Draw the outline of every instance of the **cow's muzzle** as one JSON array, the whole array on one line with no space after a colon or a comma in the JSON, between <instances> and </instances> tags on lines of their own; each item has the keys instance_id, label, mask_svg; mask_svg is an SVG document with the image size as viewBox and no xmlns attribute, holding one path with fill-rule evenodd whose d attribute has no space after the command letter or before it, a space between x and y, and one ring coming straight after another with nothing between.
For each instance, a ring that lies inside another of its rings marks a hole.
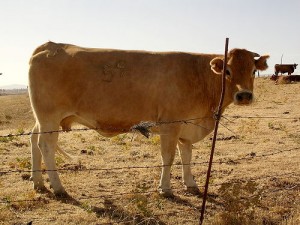
<instances>
[{"instance_id":1,"label":"cow's muzzle","mask_svg":"<svg viewBox=\"0 0 300 225\"><path fill-rule=\"evenodd\" d=\"M253 93L250 91L240 91L236 93L234 97L234 103L238 105L248 105L252 103L253 99Z\"/></svg>"}]
</instances>

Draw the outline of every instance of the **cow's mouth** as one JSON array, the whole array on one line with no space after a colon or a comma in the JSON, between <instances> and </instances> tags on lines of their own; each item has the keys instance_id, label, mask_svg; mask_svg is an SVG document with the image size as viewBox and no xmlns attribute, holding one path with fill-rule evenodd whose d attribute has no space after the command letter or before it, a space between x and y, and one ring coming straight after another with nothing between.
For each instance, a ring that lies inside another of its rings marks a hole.
<instances>
[{"instance_id":1,"label":"cow's mouth","mask_svg":"<svg viewBox=\"0 0 300 225\"><path fill-rule=\"evenodd\" d=\"M248 105L252 103L253 99L253 93L250 91L241 91L237 92L234 96L234 103L237 105Z\"/></svg>"}]
</instances>

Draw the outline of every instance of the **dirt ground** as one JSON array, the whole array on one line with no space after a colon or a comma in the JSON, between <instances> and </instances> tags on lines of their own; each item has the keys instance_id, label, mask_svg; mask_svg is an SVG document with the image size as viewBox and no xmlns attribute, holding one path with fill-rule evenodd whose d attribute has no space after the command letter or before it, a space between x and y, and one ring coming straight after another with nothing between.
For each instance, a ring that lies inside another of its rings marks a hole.
<instances>
[{"instance_id":1,"label":"dirt ground","mask_svg":"<svg viewBox=\"0 0 300 225\"><path fill-rule=\"evenodd\" d=\"M165 198L159 195L157 191L161 169L159 137L152 134L148 139L137 133L124 134L108 139L99 135L94 131L73 131L60 134L59 145L74 157L70 161L57 154L56 159L62 183L71 197L67 199L58 199L54 197L46 173L44 176L49 193L38 193L34 191L32 183L29 179L31 166L29 134L34 123L28 95L16 95L0 96L0 178L0 224L39 224L198 224L203 196L194 196L185 192L181 179L180 157L176 155L175 164L172 168L172 185L175 194L175 198ZM251 106L243 107L230 105L221 121L216 148L204 224L262 224L266 225L281 224L293 225L300 224L300 168L299 164L300 136L300 83L276 85L266 77L255 79L255 101ZM203 192L211 144L211 134L206 138L193 146L192 170L196 181ZM20 136L5 136L9 134L23 134Z\"/></svg>"}]
</instances>

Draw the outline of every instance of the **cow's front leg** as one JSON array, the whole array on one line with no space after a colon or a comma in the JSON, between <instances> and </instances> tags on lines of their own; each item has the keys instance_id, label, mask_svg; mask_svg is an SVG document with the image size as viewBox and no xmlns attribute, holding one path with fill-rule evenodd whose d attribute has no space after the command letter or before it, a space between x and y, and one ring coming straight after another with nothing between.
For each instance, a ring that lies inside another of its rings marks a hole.
<instances>
[{"instance_id":1,"label":"cow's front leg","mask_svg":"<svg viewBox=\"0 0 300 225\"><path fill-rule=\"evenodd\" d=\"M195 181L191 172L191 166L190 166L192 155L192 145L190 141L184 140L179 140L178 145L180 153L182 163L182 167L183 181L186 187L187 191L193 194L198 195L200 194L200 191Z\"/></svg>"},{"instance_id":2,"label":"cow's front leg","mask_svg":"<svg viewBox=\"0 0 300 225\"><path fill-rule=\"evenodd\" d=\"M166 197L172 197L173 195L170 182L171 172L171 166L173 163L175 155L176 147L178 139L177 132L176 133L174 129L173 132L166 133L168 132L163 130L161 136L160 134L161 142L161 146L162 166L162 172L161 176L159 189L160 193L161 194Z\"/></svg>"}]
</instances>

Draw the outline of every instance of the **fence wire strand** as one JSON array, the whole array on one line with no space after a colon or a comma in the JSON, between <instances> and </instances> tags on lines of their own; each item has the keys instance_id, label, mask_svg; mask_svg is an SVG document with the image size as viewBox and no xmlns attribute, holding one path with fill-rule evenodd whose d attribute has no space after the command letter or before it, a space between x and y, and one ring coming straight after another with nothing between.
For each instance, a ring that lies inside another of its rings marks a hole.
<instances>
[{"instance_id":1,"label":"fence wire strand","mask_svg":"<svg viewBox=\"0 0 300 225\"><path fill-rule=\"evenodd\" d=\"M73 169L69 168L62 168L55 170L49 170L45 169L32 171L33 170L0 170L0 176L6 174L13 173L40 172L55 171L59 172L60 171L72 171L76 172L81 171L103 171L120 170L141 169L161 168L169 166L185 166L187 165L192 166L201 165L205 165L209 162L207 161L203 161L199 162L195 162L187 164L177 163L176 163L169 165L163 165L141 166L126 166L122 167L102 168L85 168L84 166L76 164L77 168ZM260 155L248 155L244 157L233 159L217 159L219 160L212 163L216 164L226 164L239 162L245 160L253 160L259 158L276 155L285 152L290 152L300 150L300 147L296 147L294 148L277 150L269 153L264 153Z\"/></svg>"},{"instance_id":2,"label":"fence wire strand","mask_svg":"<svg viewBox=\"0 0 300 225\"><path fill-rule=\"evenodd\" d=\"M148 121L143 121L138 124L134 125L129 129L129 132L134 132L138 131L144 135L143 130L148 130L153 127L157 127L165 125L176 124L180 124L191 125L207 130L212 130L212 129L204 126L199 123L194 122L200 120L204 120L209 118L213 118L213 114L212 117L199 117L187 119L178 120L170 121L160 121L156 122ZM27 136L43 134L60 133L74 132L89 131L95 131L104 129L100 127L92 128L82 127L84 128L74 128L66 130L61 129L57 130L46 131L38 132L23 132L19 133L0 135L0 138L10 138L14 137ZM300 116L289 117L273 116L249 116L229 115L221 115L221 117L230 122L235 123L230 119L274 119L295 120L300 120ZM106 127L112 130L116 130L120 131L121 128L111 126ZM232 133L235 134L235 132L223 124L220 124L225 128ZM121 129L121 131L128 133L128 131Z\"/></svg>"},{"instance_id":3,"label":"fence wire strand","mask_svg":"<svg viewBox=\"0 0 300 225\"><path fill-rule=\"evenodd\" d=\"M230 185L240 183L245 183L245 182L261 180L266 179L275 179L273 178L280 179L294 177L299 179L298 182L300 182L299 176L300 178L300 173L290 172L285 172L287 173L277 174L269 174L264 176L252 177L234 180L234 179L226 182L218 183L213 183L209 185L212 187L217 187L225 185ZM109 192L106 192L110 194L103 194L95 196L83 196L76 198L79 200L100 199L107 198L116 199L121 196L132 196L140 194L144 194L147 195L157 193L157 189L152 189L154 190L140 191L119 192L115 193ZM4 198L0 199L0 204L7 204L21 202L30 202L41 201L41 197L37 197L37 199L24 199L12 200ZM296 184L292 187L282 188L277 191L284 190L290 190L295 188L299 186L300 184ZM54 200L58 199L61 200L66 199L64 200L68 200L71 198L68 196L66 197L59 197L52 199L46 199L49 200ZM172 190L182 190L182 187L173 187ZM199 188L203 188L205 186L200 184Z\"/></svg>"},{"instance_id":4,"label":"fence wire strand","mask_svg":"<svg viewBox=\"0 0 300 225\"><path fill-rule=\"evenodd\" d=\"M61 168L54 170L41 169L41 170L7 170L0 170L0 176L2 175L14 173L22 173L43 172L41 173L48 172L59 172L66 171L81 172L88 171L86 172L95 171L104 171L121 170L142 169L150 169L161 168L171 166L185 166L190 165L188 166L207 165L209 161L202 161L200 162L195 162L187 164L177 163L172 164L168 165L163 165L141 166L127 166L121 167L99 168L87 168L84 166L80 164L71 164L69 165L73 165L77 168ZM268 153L264 153L260 155L248 155L244 157L233 159L218 159L218 161L214 161L213 164L232 164L247 160L247 161L265 157L277 155L281 153L287 152L298 151L300 150L300 147L290 148L292 149L279 150Z\"/></svg>"}]
</instances>

